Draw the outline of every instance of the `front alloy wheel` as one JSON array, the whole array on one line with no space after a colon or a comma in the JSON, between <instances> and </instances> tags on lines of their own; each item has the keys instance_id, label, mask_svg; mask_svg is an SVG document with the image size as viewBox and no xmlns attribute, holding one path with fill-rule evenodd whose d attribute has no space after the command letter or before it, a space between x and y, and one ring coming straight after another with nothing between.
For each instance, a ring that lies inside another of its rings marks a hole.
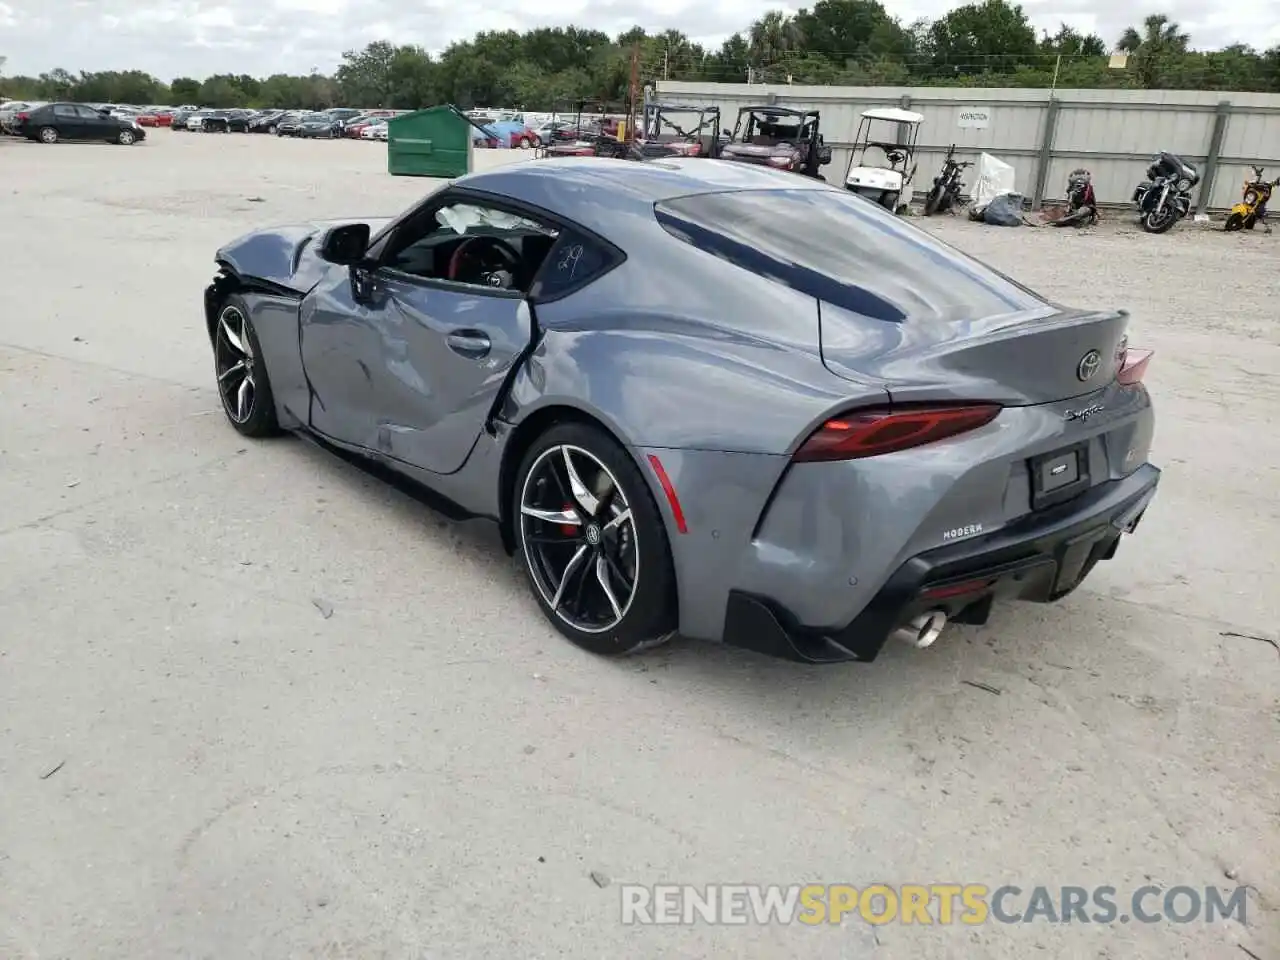
<instances>
[{"instance_id":1,"label":"front alloy wheel","mask_svg":"<svg viewBox=\"0 0 1280 960\"><path fill-rule=\"evenodd\" d=\"M675 628L674 581L666 532L656 505L631 457L600 429L576 423L557 426L537 441L526 456L517 481L516 524L519 551L539 605L561 633L583 648L599 654L633 653L671 638Z\"/></svg>"},{"instance_id":2,"label":"front alloy wheel","mask_svg":"<svg viewBox=\"0 0 1280 960\"><path fill-rule=\"evenodd\" d=\"M247 318L248 310L239 297L234 297L221 307L214 333L214 352L218 391L227 417L238 432L252 437L274 434L277 426L273 400L259 353L256 336Z\"/></svg>"}]
</instances>

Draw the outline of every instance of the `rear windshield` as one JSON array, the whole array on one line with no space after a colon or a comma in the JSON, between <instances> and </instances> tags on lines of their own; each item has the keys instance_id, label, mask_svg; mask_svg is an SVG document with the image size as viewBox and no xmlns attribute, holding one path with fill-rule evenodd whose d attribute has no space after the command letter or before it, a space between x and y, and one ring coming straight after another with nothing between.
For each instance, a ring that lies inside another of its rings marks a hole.
<instances>
[{"instance_id":1,"label":"rear windshield","mask_svg":"<svg viewBox=\"0 0 1280 960\"><path fill-rule=\"evenodd\" d=\"M914 317L986 317L1042 307L1045 302L1030 290L974 260L873 203L841 190L749 190L687 196L656 203L654 212L662 226L674 236L751 272L862 315L899 324Z\"/></svg>"}]
</instances>

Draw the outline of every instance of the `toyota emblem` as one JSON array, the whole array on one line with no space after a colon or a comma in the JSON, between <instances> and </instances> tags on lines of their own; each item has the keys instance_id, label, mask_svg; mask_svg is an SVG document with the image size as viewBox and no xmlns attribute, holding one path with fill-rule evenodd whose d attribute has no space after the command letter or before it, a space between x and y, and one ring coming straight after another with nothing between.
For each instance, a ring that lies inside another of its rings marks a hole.
<instances>
[{"instance_id":1,"label":"toyota emblem","mask_svg":"<svg viewBox=\"0 0 1280 960\"><path fill-rule=\"evenodd\" d=\"M1080 381L1087 381L1093 377L1097 372L1101 363L1101 354L1096 350L1091 350L1080 359L1077 369L1077 376Z\"/></svg>"}]
</instances>

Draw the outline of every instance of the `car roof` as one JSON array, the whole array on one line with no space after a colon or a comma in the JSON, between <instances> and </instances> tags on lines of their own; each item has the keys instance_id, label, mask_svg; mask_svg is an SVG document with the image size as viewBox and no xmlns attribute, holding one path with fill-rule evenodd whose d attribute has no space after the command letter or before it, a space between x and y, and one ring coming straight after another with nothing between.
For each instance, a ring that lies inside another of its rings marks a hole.
<instances>
[{"instance_id":1,"label":"car roof","mask_svg":"<svg viewBox=\"0 0 1280 960\"><path fill-rule=\"evenodd\" d=\"M505 196L537 206L610 236L609 224L620 213L650 213L655 203L681 196L748 190L783 190L830 189L824 182L755 165L702 158L674 158L639 162L612 158L568 157L512 163L487 172L467 175L455 181L458 186Z\"/></svg>"}]
</instances>

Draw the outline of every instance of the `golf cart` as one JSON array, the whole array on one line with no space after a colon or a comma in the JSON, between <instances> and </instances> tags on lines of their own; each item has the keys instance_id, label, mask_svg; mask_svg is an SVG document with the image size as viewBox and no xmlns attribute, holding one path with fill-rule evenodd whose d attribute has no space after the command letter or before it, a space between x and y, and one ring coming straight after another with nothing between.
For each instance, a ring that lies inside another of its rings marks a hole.
<instances>
[{"instance_id":1,"label":"golf cart","mask_svg":"<svg viewBox=\"0 0 1280 960\"><path fill-rule=\"evenodd\" d=\"M823 180L818 168L831 163L832 149L826 145L820 130L820 113L815 110L807 111L769 105L744 107L740 109L732 140L721 148L720 159L766 166L780 170L790 171Z\"/></svg>"},{"instance_id":2,"label":"golf cart","mask_svg":"<svg viewBox=\"0 0 1280 960\"><path fill-rule=\"evenodd\" d=\"M915 155L920 125L924 119L921 114L899 108L879 107L863 111L845 179L845 188L895 212L908 204L911 195L910 185L916 169Z\"/></svg>"},{"instance_id":3,"label":"golf cart","mask_svg":"<svg viewBox=\"0 0 1280 960\"><path fill-rule=\"evenodd\" d=\"M653 159L673 156L718 157L721 145L720 107L682 104L649 102L644 105L643 116L637 139L633 142L631 154L635 159Z\"/></svg>"}]
</instances>

